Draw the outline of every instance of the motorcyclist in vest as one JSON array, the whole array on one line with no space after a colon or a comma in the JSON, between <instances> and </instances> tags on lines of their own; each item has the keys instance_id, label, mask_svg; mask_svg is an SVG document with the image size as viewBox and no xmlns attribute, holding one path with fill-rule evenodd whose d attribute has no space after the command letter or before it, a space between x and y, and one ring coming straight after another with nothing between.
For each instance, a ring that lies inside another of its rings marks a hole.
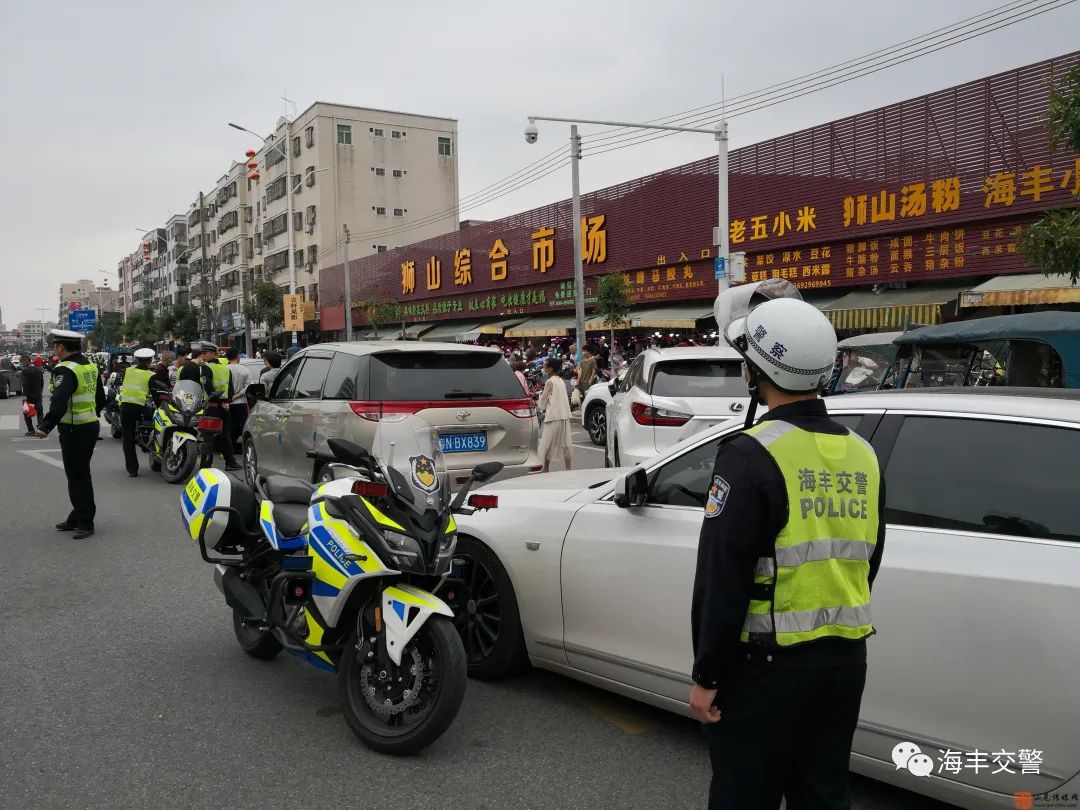
<instances>
[{"instance_id":1,"label":"motorcyclist in vest","mask_svg":"<svg viewBox=\"0 0 1080 810\"><path fill-rule=\"evenodd\" d=\"M73 531L72 539L82 539L93 535L96 511L90 466L99 431L99 415L105 404L105 396L97 366L82 354L82 333L64 330L53 330L48 334L58 361L53 370L51 386L50 407L35 435L44 439L54 427L58 428L61 453L72 508L66 519L56 524L59 531Z\"/></svg>"},{"instance_id":2,"label":"motorcyclist in vest","mask_svg":"<svg viewBox=\"0 0 1080 810\"><path fill-rule=\"evenodd\" d=\"M136 434L139 423L146 417L146 406L150 392L150 384L155 374L150 367L155 355L154 349L140 348L134 352L135 365L126 368L119 383L119 393L118 398L122 431L122 439L126 470L130 477L138 477L139 464L136 446Z\"/></svg>"},{"instance_id":3,"label":"motorcyclist in vest","mask_svg":"<svg viewBox=\"0 0 1080 810\"><path fill-rule=\"evenodd\" d=\"M227 365L219 362L217 346L208 342L204 342L197 347L193 347L192 355L195 362L181 369L179 379L197 379L201 382L208 397L206 409L207 414L220 417L223 422L223 431L215 442L215 450L220 451L225 458L225 469L231 471L241 469L236 462L230 437L231 423L228 405L232 395L231 377Z\"/></svg>"},{"instance_id":4,"label":"motorcyclist in vest","mask_svg":"<svg viewBox=\"0 0 1080 810\"><path fill-rule=\"evenodd\" d=\"M818 393L832 372L837 340L830 322L814 306L792 297L765 301L729 325L724 336L742 355L751 394L770 409L755 425L720 444L707 496L699 544L691 617L694 657L690 708L705 725L713 769L709 808L777 808L785 796L788 809L849 807L848 766L866 674L866 638L874 632L870 614L870 588L880 564L884 538L884 490L875 453L867 442L830 418Z\"/></svg>"}]
</instances>

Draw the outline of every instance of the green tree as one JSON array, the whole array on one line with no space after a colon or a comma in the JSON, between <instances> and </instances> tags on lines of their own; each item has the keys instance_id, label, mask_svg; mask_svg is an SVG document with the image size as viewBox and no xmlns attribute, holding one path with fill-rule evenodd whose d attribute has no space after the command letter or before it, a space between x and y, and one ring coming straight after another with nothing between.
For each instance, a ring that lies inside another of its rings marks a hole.
<instances>
[{"instance_id":1,"label":"green tree","mask_svg":"<svg viewBox=\"0 0 1080 810\"><path fill-rule=\"evenodd\" d=\"M125 333L123 313L115 312L101 312L96 325L90 336L92 343L96 346L100 347L116 345L122 341Z\"/></svg>"},{"instance_id":2,"label":"green tree","mask_svg":"<svg viewBox=\"0 0 1080 810\"><path fill-rule=\"evenodd\" d=\"M271 346L273 331L284 323L284 309L281 290L273 283L265 280L255 281L251 288L248 302L244 308L244 314L248 321L266 324L268 331L268 342Z\"/></svg>"},{"instance_id":3,"label":"green tree","mask_svg":"<svg viewBox=\"0 0 1080 810\"><path fill-rule=\"evenodd\" d=\"M153 346L162 338L163 334L159 328L159 322L153 307L146 305L128 319L127 336L129 340L134 340L145 346Z\"/></svg>"},{"instance_id":4,"label":"green tree","mask_svg":"<svg viewBox=\"0 0 1080 810\"><path fill-rule=\"evenodd\" d=\"M360 302L359 307L366 316L377 338L380 325L394 322L398 319L400 310L397 303L381 299L365 299Z\"/></svg>"},{"instance_id":5,"label":"green tree","mask_svg":"<svg viewBox=\"0 0 1080 810\"><path fill-rule=\"evenodd\" d=\"M197 309L189 304L176 304L173 310L173 333L181 342L188 343L199 338L199 314Z\"/></svg>"},{"instance_id":6,"label":"green tree","mask_svg":"<svg viewBox=\"0 0 1080 810\"><path fill-rule=\"evenodd\" d=\"M1076 284L1080 278L1080 208L1072 207L1051 211L1024 231L1020 239L1020 249L1030 261L1047 275L1068 274L1072 283ZM1055 150L1062 145L1076 153L1080 153L1080 67L1068 72L1058 86L1051 88L1047 122L1051 137L1051 146Z\"/></svg>"},{"instance_id":7,"label":"green tree","mask_svg":"<svg viewBox=\"0 0 1080 810\"><path fill-rule=\"evenodd\" d=\"M616 327L626 322L631 306L629 287L622 273L613 273L601 278L598 285L596 305L598 314L602 316L603 322L611 331L611 345L614 349L614 331Z\"/></svg>"}]
</instances>

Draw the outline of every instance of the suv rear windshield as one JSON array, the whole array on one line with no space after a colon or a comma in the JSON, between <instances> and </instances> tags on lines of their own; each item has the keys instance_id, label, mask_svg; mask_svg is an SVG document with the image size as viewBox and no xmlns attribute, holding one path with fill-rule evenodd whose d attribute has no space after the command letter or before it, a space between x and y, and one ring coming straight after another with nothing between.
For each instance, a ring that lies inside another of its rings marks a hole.
<instances>
[{"instance_id":1,"label":"suv rear windshield","mask_svg":"<svg viewBox=\"0 0 1080 810\"><path fill-rule=\"evenodd\" d=\"M653 373L651 393L655 396L676 397L709 397L713 396L744 397L749 395L747 386L742 376L741 361L726 360L696 359L692 360L671 360L658 363Z\"/></svg>"},{"instance_id":2,"label":"suv rear windshield","mask_svg":"<svg viewBox=\"0 0 1080 810\"><path fill-rule=\"evenodd\" d=\"M368 397L373 400L400 401L430 401L446 399L477 400L521 399L525 395L518 379L500 354L492 352L400 351L372 354L371 358Z\"/></svg>"}]
</instances>

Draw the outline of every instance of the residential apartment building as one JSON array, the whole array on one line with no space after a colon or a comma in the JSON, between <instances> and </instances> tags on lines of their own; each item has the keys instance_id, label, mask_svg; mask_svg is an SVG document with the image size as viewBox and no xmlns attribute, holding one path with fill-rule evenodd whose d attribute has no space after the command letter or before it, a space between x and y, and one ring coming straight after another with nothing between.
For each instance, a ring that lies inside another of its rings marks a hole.
<instances>
[{"instance_id":1,"label":"residential apartment building","mask_svg":"<svg viewBox=\"0 0 1080 810\"><path fill-rule=\"evenodd\" d=\"M318 270L342 262L345 224L351 231L349 255L352 259L456 230L458 201L457 128L456 120L316 102L290 123L280 118L272 135L258 151L260 182L255 198L254 265L256 277L269 279L286 291L290 283L290 237L297 292L318 304Z\"/></svg>"},{"instance_id":2,"label":"residential apartment building","mask_svg":"<svg viewBox=\"0 0 1080 810\"><path fill-rule=\"evenodd\" d=\"M82 308L82 302L90 297L96 291L96 283L90 279L83 279L73 282L60 284L57 317L57 322L66 324L66 317L69 310Z\"/></svg>"},{"instance_id":3,"label":"residential apartment building","mask_svg":"<svg viewBox=\"0 0 1080 810\"><path fill-rule=\"evenodd\" d=\"M16 328L18 332L18 343L21 348L40 352L44 347L44 339L48 332L58 327L57 323L38 320L27 320L19 323Z\"/></svg>"},{"instance_id":4,"label":"residential apartment building","mask_svg":"<svg viewBox=\"0 0 1080 810\"><path fill-rule=\"evenodd\" d=\"M246 161L234 162L216 185L195 198L185 214L146 234L134 252L118 261L122 307L130 314L149 304L158 310L175 303L190 303L200 310L201 332L219 341L242 345L246 294L256 280L268 279L286 291L290 285L290 257L295 271L297 291L317 306L319 269L342 263L343 224L351 230L349 254L352 259L458 229L457 125L456 120L316 102L290 123L281 118L264 143L238 141L237 155L255 148L259 178L252 181Z\"/></svg>"}]
</instances>

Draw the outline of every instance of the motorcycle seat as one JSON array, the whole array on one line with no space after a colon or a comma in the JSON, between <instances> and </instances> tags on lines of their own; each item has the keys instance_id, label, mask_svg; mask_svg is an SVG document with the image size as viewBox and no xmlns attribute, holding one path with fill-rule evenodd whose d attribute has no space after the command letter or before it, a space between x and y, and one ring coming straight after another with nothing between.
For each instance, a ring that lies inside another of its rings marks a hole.
<instances>
[{"instance_id":1,"label":"motorcycle seat","mask_svg":"<svg viewBox=\"0 0 1080 810\"><path fill-rule=\"evenodd\" d=\"M301 479L282 475L269 475L264 477L264 486L267 498L276 504L304 504L306 508L315 489L312 485Z\"/></svg>"},{"instance_id":2,"label":"motorcycle seat","mask_svg":"<svg viewBox=\"0 0 1080 810\"><path fill-rule=\"evenodd\" d=\"M281 536L290 539L301 535L307 521L308 504L290 503L281 503L275 502L273 506L273 513L274 523Z\"/></svg>"}]
</instances>

